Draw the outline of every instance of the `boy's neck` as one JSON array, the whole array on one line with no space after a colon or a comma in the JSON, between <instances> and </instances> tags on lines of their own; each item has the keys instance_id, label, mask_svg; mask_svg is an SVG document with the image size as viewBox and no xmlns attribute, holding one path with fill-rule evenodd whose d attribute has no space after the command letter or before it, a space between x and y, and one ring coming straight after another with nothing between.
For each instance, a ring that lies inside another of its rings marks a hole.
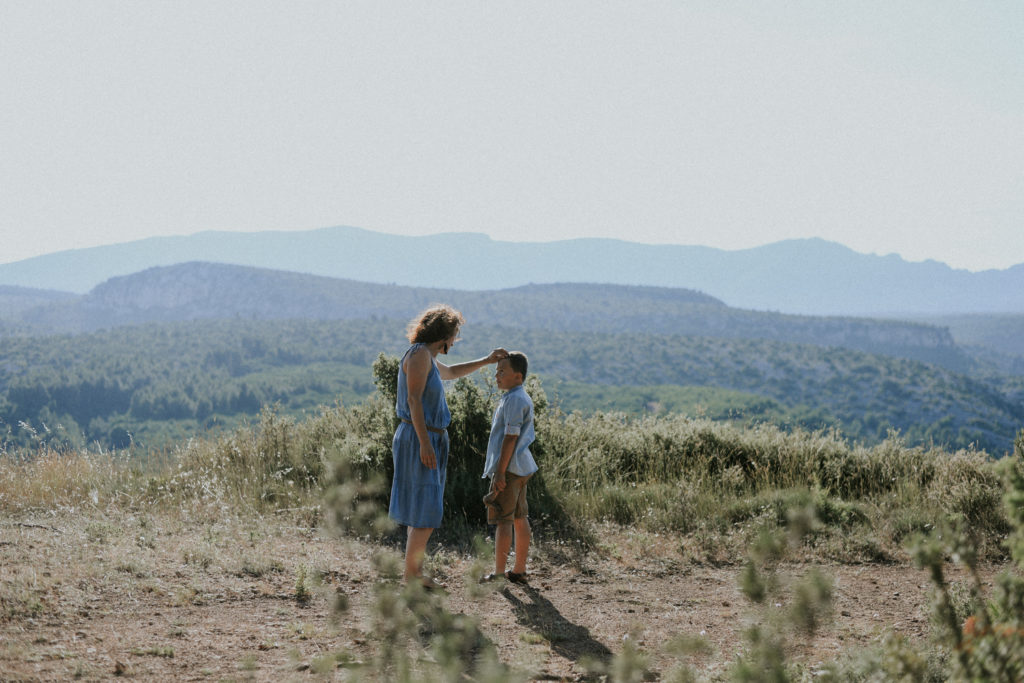
<instances>
[{"instance_id":1,"label":"boy's neck","mask_svg":"<svg viewBox=\"0 0 1024 683\"><path fill-rule=\"evenodd\" d=\"M523 386L523 382L520 382L510 387L505 390L505 393L507 393Z\"/></svg>"}]
</instances>

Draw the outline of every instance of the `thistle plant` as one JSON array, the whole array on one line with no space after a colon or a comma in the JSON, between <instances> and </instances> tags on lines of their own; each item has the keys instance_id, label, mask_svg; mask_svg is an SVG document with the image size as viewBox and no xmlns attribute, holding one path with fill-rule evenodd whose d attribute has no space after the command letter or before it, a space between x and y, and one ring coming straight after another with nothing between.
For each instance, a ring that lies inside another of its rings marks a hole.
<instances>
[{"instance_id":1,"label":"thistle plant","mask_svg":"<svg viewBox=\"0 0 1024 683\"><path fill-rule=\"evenodd\" d=\"M505 683L524 679L499 663L495 647L481 631L475 618L447 610L444 595L426 591L419 582L413 581L403 586L398 581L401 571L398 558L392 553L383 550L372 557L377 576L372 607L372 640L376 645L373 662L364 662L362 667L349 665L352 674L358 678L360 668L373 671L371 677L402 682L477 680L486 683ZM394 525L384 512L380 500L383 493L383 479L362 475L352 463L353 450L341 447L335 461L331 475L333 483L324 494L330 517L341 535L380 535L393 529ZM349 609L348 600L340 597L333 604L337 617ZM338 658L348 658L347 653L339 653Z\"/></svg>"},{"instance_id":2,"label":"thistle plant","mask_svg":"<svg viewBox=\"0 0 1024 683\"><path fill-rule=\"evenodd\" d=\"M1019 575L1024 569L1024 430L1016 436L1014 462L1008 473L1008 490L1004 500L1013 529L1008 542L1017 573L1005 572L997 578L991 600L986 603L981 598L981 583L977 570L977 553L969 535L963 533L954 537L953 558L963 564L970 572L973 612L963 623L955 623L949 617L950 610L946 609L940 613L945 640L953 650L954 675L977 680L1006 681L1024 681L1024 579Z\"/></svg>"},{"instance_id":3,"label":"thistle plant","mask_svg":"<svg viewBox=\"0 0 1024 683\"><path fill-rule=\"evenodd\" d=\"M818 526L817 513L813 507L788 510L786 531L765 527L750 548L748 560L740 574L740 588L755 608L754 618L746 633L748 648L732 669L733 680L747 682L762 681L781 682L792 680L787 658L793 641L808 642L831 616L832 596L832 580L814 569L790 586L778 568L790 546L797 546Z\"/></svg>"}]
</instances>

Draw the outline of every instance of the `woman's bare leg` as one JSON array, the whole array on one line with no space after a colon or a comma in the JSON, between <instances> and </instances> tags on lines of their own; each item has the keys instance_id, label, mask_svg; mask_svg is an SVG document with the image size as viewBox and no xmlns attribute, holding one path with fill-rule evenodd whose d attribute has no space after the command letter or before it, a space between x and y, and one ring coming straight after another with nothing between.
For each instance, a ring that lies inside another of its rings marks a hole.
<instances>
[{"instance_id":1,"label":"woman's bare leg","mask_svg":"<svg viewBox=\"0 0 1024 683\"><path fill-rule=\"evenodd\" d=\"M405 582L422 576L422 568L427 542L434 528L418 528L408 527L404 577Z\"/></svg>"}]
</instances>

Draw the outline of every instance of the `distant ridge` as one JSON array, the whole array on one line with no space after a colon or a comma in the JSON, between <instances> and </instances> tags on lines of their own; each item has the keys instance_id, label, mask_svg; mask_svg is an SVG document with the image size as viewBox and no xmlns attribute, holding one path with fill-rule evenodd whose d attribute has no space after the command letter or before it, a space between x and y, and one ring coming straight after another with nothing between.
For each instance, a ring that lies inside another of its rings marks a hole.
<instances>
[{"instance_id":1,"label":"distant ridge","mask_svg":"<svg viewBox=\"0 0 1024 683\"><path fill-rule=\"evenodd\" d=\"M15 322L43 332L84 332L130 324L211 319L280 320L289 319L323 320L396 319L404 323L429 304L443 301L455 304L469 316L469 324L570 332L659 334L774 341L840 347L936 363L962 371L970 364L946 329L918 323L884 320L801 316L735 309L704 293L675 288L581 283L560 283L481 291L422 288L363 282L232 265L197 262L148 269L104 282L85 295L24 311Z\"/></svg>"},{"instance_id":2,"label":"distant ridge","mask_svg":"<svg viewBox=\"0 0 1024 683\"><path fill-rule=\"evenodd\" d=\"M865 255L822 239L789 240L751 249L730 251L698 246L648 245L609 239L580 239L541 243L498 242L482 234L449 233L423 237L394 236L345 226L307 231L246 233L204 232L189 236L152 238L108 246L59 252L0 266L0 284L84 293L108 279L152 268L193 261L206 261L297 272L360 281L457 290L495 290L535 283L593 282L699 290L738 308L821 315L946 314L1024 312L1024 265L973 273L933 261L912 264L896 256Z\"/></svg>"},{"instance_id":3,"label":"distant ridge","mask_svg":"<svg viewBox=\"0 0 1024 683\"><path fill-rule=\"evenodd\" d=\"M16 315L36 307L74 299L74 295L67 292L4 285L0 285L0 317L8 317Z\"/></svg>"}]
</instances>

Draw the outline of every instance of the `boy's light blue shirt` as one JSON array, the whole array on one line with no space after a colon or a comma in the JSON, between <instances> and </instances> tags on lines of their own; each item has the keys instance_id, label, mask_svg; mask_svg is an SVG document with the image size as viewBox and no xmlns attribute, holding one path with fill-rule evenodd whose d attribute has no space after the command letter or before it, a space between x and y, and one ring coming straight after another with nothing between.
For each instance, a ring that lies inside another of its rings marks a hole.
<instances>
[{"instance_id":1,"label":"boy's light blue shirt","mask_svg":"<svg viewBox=\"0 0 1024 683\"><path fill-rule=\"evenodd\" d=\"M500 400L494 415L487 450L483 478L494 477L500 457L504 435L519 435L514 452L505 471L520 476L531 475L539 469L529 449L535 438L533 414L533 402L522 386L520 385L507 391Z\"/></svg>"}]
</instances>

